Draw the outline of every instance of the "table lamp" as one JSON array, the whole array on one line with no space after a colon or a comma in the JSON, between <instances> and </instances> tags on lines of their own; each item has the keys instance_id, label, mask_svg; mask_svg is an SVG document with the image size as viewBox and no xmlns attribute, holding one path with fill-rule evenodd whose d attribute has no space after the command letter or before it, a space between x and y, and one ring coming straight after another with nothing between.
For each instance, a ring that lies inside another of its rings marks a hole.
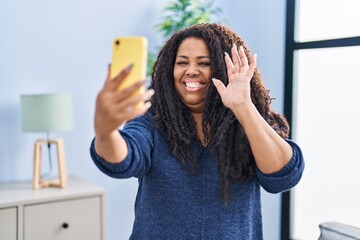
<instances>
[{"instance_id":1,"label":"table lamp","mask_svg":"<svg viewBox=\"0 0 360 240\"><path fill-rule=\"evenodd\" d=\"M33 188L38 189L46 187L58 187L63 188L66 186L67 178L65 158L64 147L64 143L62 138L54 139L50 139L49 136L50 132L54 132L71 130L73 127L73 113L72 98L70 94L62 93L56 93L52 94L21 95L21 119L23 132L42 132L46 133L47 138L37 140L34 145L34 157L33 180ZM57 149L57 155L59 175L57 179L49 180L42 179L41 170L42 147L44 144L48 146L49 156L49 163L51 167L51 161L50 146L55 145Z\"/></svg>"}]
</instances>

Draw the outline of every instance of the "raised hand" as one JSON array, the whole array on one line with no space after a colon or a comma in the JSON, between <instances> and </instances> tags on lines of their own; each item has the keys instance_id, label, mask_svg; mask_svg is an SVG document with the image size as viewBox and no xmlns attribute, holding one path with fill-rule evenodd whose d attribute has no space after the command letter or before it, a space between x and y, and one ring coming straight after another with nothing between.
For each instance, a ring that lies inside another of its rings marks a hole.
<instances>
[{"instance_id":1,"label":"raised hand","mask_svg":"<svg viewBox=\"0 0 360 240\"><path fill-rule=\"evenodd\" d=\"M233 111L238 107L245 103L251 103L251 96L250 94L251 90L250 83L256 68L256 54L250 57L249 62L246 56L243 48L241 45L239 51L237 48L235 44L234 44L231 50L232 60L229 55L229 54L225 52L225 59L229 81L227 87L221 81L217 79L213 79L214 84L218 91L225 106L229 108Z\"/></svg>"}]
</instances>

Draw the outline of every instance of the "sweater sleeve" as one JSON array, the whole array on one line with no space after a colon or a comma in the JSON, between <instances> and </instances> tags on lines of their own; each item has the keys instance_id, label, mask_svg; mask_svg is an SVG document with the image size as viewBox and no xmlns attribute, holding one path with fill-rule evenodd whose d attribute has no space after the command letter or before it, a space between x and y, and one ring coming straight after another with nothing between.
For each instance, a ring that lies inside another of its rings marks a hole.
<instances>
[{"instance_id":1,"label":"sweater sleeve","mask_svg":"<svg viewBox=\"0 0 360 240\"><path fill-rule=\"evenodd\" d=\"M121 178L140 177L146 174L146 172L150 169L151 163L151 157L153 146L153 129L149 121L145 116L141 116L126 124L123 130L119 130L127 145L128 149L128 153L126 157L122 162L118 163L110 163L101 158L96 152L94 144L95 138L93 140L91 144L90 150L90 154L92 159L97 167L104 173L109 176L115 178Z\"/></svg>"},{"instance_id":2,"label":"sweater sleeve","mask_svg":"<svg viewBox=\"0 0 360 240\"><path fill-rule=\"evenodd\" d=\"M261 172L257 167L256 169L256 173L259 183L267 192L272 193L279 193L288 190L296 185L300 181L304 168L304 161L301 149L297 144L290 140L286 139L287 142L292 146L293 154L288 164L278 171L274 173L269 174L265 174Z\"/></svg>"}]
</instances>

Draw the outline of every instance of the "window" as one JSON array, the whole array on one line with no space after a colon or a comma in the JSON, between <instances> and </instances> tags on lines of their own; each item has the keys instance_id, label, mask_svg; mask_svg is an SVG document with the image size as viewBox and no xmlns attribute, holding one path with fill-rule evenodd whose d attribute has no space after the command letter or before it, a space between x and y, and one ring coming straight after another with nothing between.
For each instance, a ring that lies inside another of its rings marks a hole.
<instances>
[{"instance_id":1,"label":"window","mask_svg":"<svg viewBox=\"0 0 360 240\"><path fill-rule=\"evenodd\" d=\"M287 36L285 78L285 112L289 119L292 130L291 136L302 148L305 159L305 170L301 182L289 193L282 194L282 239L318 239L320 233L319 224L326 222L337 222L360 227L360 193L360 183L358 175L360 171L360 139L360 94L358 88L360 84L360 16L360 1L356 0L320 0L316 1L306 0L289 0L287 8Z\"/></svg>"},{"instance_id":2,"label":"window","mask_svg":"<svg viewBox=\"0 0 360 240\"><path fill-rule=\"evenodd\" d=\"M295 19L296 23L297 32L295 32L295 38L297 42L304 42L321 40L342 38L356 36L360 36L360 0L315 0L317 1L309 0L298 0L296 7L297 18Z\"/></svg>"}]
</instances>

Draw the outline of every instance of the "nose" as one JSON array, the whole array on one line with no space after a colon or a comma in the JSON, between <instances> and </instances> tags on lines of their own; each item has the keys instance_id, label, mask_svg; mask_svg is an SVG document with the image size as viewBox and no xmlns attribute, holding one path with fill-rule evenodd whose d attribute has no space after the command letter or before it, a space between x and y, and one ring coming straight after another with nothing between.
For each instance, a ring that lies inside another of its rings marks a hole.
<instances>
[{"instance_id":1,"label":"nose","mask_svg":"<svg viewBox=\"0 0 360 240\"><path fill-rule=\"evenodd\" d=\"M199 75L199 70L197 64L189 64L188 68L186 70L186 75L189 76L195 76Z\"/></svg>"}]
</instances>

